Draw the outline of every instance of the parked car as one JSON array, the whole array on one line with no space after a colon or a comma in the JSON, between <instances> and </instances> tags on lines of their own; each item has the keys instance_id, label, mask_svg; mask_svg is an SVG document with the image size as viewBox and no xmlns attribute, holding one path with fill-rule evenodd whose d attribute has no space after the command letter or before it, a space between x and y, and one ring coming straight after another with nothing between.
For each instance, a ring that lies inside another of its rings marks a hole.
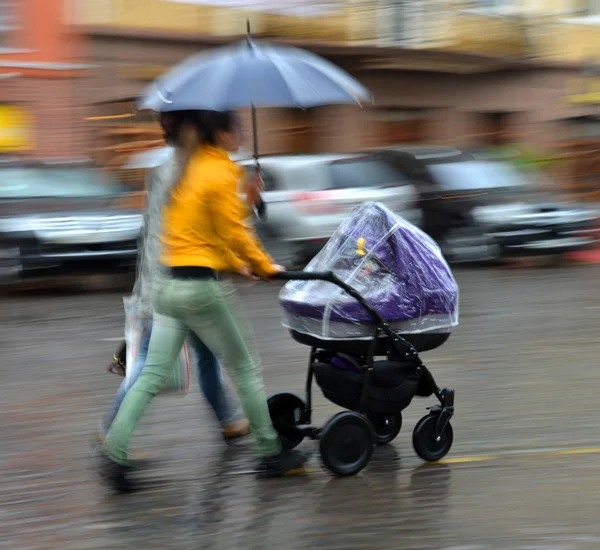
<instances>
[{"instance_id":1,"label":"parked car","mask_svg":"<svg viewBox=\"0 0 600 550\"><path fill-rule=\"evenodd\" d=\"M95 169L83 166L8 163L0 165L0 281L8 282L61 272L75 273L84 270L98 272L132 267L137 259L137 242L144 222L141 211L118 208L115 203L126 191Z\"/></svg>"},{"instance_id":2,"label":"parked car","mask_svg":"<svg viewBox=\"0 0 600 550\"><path fill-rule=\"evenodd\" d=\"M351 210L366 201L379 201L416 224L420 222L420 211L417 206L418 192L402 174L386 161L369 155L301 155L297 156L279 156L260 158L260 169L266 187L263 196L268 208L268 220L258 226L259 235L267 242L285 243L293 249L292 256L294 260L304 261L311 258L324 244ZM245 160L238 163L249 171L254 170L254 160Z\"/></svg>"},{"instance_id":3,"label":"parked car","mask_svg":"<svg viewBox=\"0 0 600 550\"><path fill-rule=\"evenodd\" d=\"M407 147L382 148L372 153L377 157L386 159L410 181L416 185L420 195L419 203L423 211L423 229L438 241L446 257L452 261L478 261L503 257L542 255L555 255L586 248L597 241L598 214L593 210L577 204L561 203L540 187L541 175L523 171L512 164L490 156L485 160L478 160L464 151L448 147Z\"/></svg>"}]
</instances>

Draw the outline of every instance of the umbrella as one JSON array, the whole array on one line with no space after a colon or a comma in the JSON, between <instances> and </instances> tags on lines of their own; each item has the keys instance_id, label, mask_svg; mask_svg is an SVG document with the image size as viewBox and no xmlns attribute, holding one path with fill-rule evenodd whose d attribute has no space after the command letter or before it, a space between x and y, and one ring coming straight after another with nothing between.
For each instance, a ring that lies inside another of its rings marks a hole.
<instances>
[{"instance_id":1,"label":"umbrella","mask_svg":"<svg viewBox=\"0 0 600 550\"><path fill-rule=\"evenodd\" d=\"M159 112L194 109L220 111L251 107L288 107L309 108L322 105L343 104L360 104L371 99L371 94L364 86L334 64L316 55L295 47L256 44L250 38L241 44L193 56L171 69L150 85L138 105L139 109L151 109Z\"/></svg>"},{"instance_id":2,"label":"umbrella","mask_svg":"<svg viewBox=\"0 0 600 550\"><path fill-rule=\"evenodd\" d=\"M344 104L359 104L372 100L371 94L363 85L337 66L318 56L298 48L255 43L251 38L249 28L247 40L240 44L193 56L173 68L149 86L138 105L139 109L151 109L159 112L194 109L221 111L251 107L254 142L254 157L258 165L258 151L255 107L287 107L308 108L325 105Z\"/></svg>"}]
</instances>

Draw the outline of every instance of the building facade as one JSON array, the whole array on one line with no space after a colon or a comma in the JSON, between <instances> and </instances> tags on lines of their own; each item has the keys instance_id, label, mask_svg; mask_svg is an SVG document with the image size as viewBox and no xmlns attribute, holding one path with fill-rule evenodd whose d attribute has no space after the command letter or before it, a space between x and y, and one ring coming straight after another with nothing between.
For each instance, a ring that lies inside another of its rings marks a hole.
<instances>
[{"instance_id":1,"label":"building facade","mask_svg":"<svg viewBox=\"0 0 600 550\"><path fill-rule=\"evenodd\" d=\"M84 82L92 67L86 63L85 36L77 32L71 25L70 3L60 0L0 0L0 121L0 154L44 158L65 158L80 157L89 154L88 132L85 121L85 106L90 101L85 96Z\"/></svg>"},{"instance_id":2,"label":"building facade","mask_svg":"<svg viewBox=\"0 0 600 550\"><path fill-rule=\"evenodd\" d=\"M599 114L595 80L587 68L600 59L600 23L597 3L574 0L457 2L448 0L345 0L341 12L327 17L286 17L153 0L90 0L78 19L89 37L89 60L98 67L94 72L91 96L103 131L96 151L109 156L116 166L130 151L152 146L161 136L151 119L137 120L131 102L153 78L188 55L242 38L248 16L256 37L297 44L324 56L351 72L373 91L376 105L363 107L330 107L304 111L270 109L260 111L260 150L262 154L300 152L347 151L400 142L443 143L472 146L511 142L536 144L542 148L571 141L575 126L581 132L581 121Z\"/></svg>"}]
</instances>

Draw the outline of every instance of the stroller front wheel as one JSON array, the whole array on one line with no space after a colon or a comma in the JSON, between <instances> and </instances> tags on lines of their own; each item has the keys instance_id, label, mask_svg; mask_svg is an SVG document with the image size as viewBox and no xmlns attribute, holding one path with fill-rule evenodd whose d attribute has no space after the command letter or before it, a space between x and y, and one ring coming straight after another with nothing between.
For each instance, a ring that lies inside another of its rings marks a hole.
<instances>
[{"instance_id":1,"label":"stroller front wheel","mask_svg":"<svg viewBox=\"0 0 600 550\"><path fill-rule=\"evenodd\" d=\"M367 415L373 426L377 445L386 445L392 442L396 438L400 431L402 426L402 414L398 413L394 415L390 415L374 413L371 413Z\"/></svg>"},{"instance_id":2,"label":"stroller front wheel","mask_svg":"<svg viewBox=\"0 0 600 550\"><path fill-rule=\"evenodd\" d=\"M330 472L337 476L353 476L360 472L368 463L372 455L375 442L374 431L370 421L364 416L356 412L344 411L331 418L321 431L319 439L320 454L324 465Z\"/></svg>"},{"instance_id":3,"label":"stroller front wheel","mask_svg":"<svg viewBox=\"0 0 600 550\"><path fill-rule=\"evenodd\" d=\"M413 432L413 446L418 456L428 462L437 462L447 455L453 443L453 430L449 420L438 427L438 421L441 420L439 414L431 414L422 418L416 425ZM442 428L440 433L440 427Z\"/></svg>"},{"instance_id":4,"label":"stroller front wheel","mask_svg":"<svg viewBox=\"0 0 600 550\"><path fill-rule=\"evenodd\" d=\"M299 445L305 438L305 434L301 431L297 429L297 425L305 423L306 406L303 400L293 393L282 392L275 394L268 398L267 403L272 423L279 435L284 449L293 449Z\"/></svg>"}]
</instances>

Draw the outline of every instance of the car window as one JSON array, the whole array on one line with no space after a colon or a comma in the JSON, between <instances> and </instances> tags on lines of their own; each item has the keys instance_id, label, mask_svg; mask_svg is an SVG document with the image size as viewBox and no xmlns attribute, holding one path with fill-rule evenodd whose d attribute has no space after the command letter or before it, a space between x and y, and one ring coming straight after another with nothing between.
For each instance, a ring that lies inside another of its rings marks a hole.
<instances>
[{"instance_id":1,"label":"car window","mask_svg":"<svg viewBox=\"0 0 600 550\"><path fill-rule=\"evenodd\" d=\"M388 162L378 158L364 157L366 158L354 158L335 161L330 164L332 179L335 188L382 187L406 183L406 178Z\"/></svg>"},{"instance_id":2,"label":"car window","mask_svg":"<svg viewBox=\"0 0 600 550\"><path fill-rule=\"evenodd\" d=\"M19 167L9 167L0 169L0 199L53 198L108 198L122 193L124 189L96 170L71 168L41 168Z\"/></svg>"},{"instance_id":3,"label":"car window","mask_svg":"<svg viewBox=\"0 0 600 550\"><path fill-rule=\"evenodd\" d=\"M264 192L271 192L280 190L280 186L276 178L270 171L266 170L261 166L261 174L264 184ZM256 169L255 165L245 166L245 170L249 177L255 173Z\"/></svg>"},{"instance_id":4,"label":"car window","mask_svg":"<svg viewBox=\"0 0 600 550\"><path fill-rule=\"evenodd\" d=\"M430 164L429 169L442 189L451 191L466 190L489 189L523 188L531 184L528 178L520 171L507 163L486 161L469 161L463 162Z\"/></svg>"}]
</instances>

